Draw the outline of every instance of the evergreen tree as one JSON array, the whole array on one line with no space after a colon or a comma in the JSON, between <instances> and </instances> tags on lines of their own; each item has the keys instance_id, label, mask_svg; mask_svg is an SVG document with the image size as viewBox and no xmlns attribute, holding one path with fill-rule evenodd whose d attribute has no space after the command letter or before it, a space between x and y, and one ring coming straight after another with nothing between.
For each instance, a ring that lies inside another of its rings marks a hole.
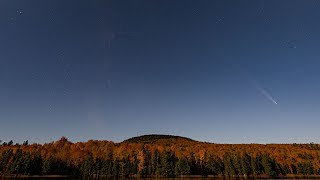
<instances>
[{"instance_id":1,"label":"evergreen tree","mask_svg":"<svg viewBox=\"0 0 320 180\"><path fill-rule=\"evenodd\" d=\"M7 150L6 150L2 152L0 159L0 170L2 174L6 173L9 161L13 155L13 150L11 149Z\"/></svg>"},{"instance_id":2,"label":"evergreen tree","mask_svg":"<svg viewBox=\"0 0 320 180\"><path fill-rule=\"evenodd\" d=\"M93 176L94 168L94 162L93 157L91 153L90 152L87 158L86 158L82 164L81 171L82 175L85 177L91 177Z\"/></svg>"},{"instance_id":3,"label":"evergreen tree","mask_svg":"<svg viewBox=\"0 0 320 180\"><path fill-rule=\"evenodd\" d=\"M250 176L252 174L251 159L251 158L246 152L241 160L242 172L242 174L246 176Z\"/></svg>"},{"instance_id":4,"label":"evergreen tree","mask_svg":"<svg viewBox=\"0 0 320 180\"><path fill-rule=\"evenodd\" d=\"M54 165L54 161L53 157L49 157L48 159L43 160L42 169L42 173L46 175L50 175L55 173L53 173Z\"/></svg>"},{"instance_id":5,"label":"evergreen tree","mask_svg":"<svg viewBox=\"0 0 320 180\"><path fill-rule=\"evenodd\" d=\"M264 173L270 176L271 177L275 177L277 174L275 170L274 164L272 159L268 156L270 155L264 154L262 155L261 164L262 164Z\"/></svg>"},{"instance_id":6,"label":"evergreen tree","mask_svg":"<svg viewBox=\"0 0 320 180\"><path fill-rule=\"evenodd\" d=\"M17 149L16 153L13 156L12 162L9 164L8 171L11 174L16 174L14 175L22 174L25 167L24 165L23 152L21 149Z\"/></svg>"},{"instance_id":7,"label":"evergreen tree","mask_svg":"<svg viewBox=\"0 0 320 180\"><path fill-rule=\"evenodd\" d=\"M28 140L27 140L23 142L23 145L28 145Z\"/></svg>"},{"instance_id":8,"label":"evergreen tree","mask_svg":"<svg viewBox=\"0 0 320 180\"><path fill-rule=\"evenodd\" d=\"M188 163L186 158L182 157L183 158L180 158L176 161L175 166L175 176L188 175L190 174L190 167Z\"/></svg>"},{"instance_id":9,"label":"evergreen tree","mask_svg":"<svg viewBox=\"0 0 320 180\"><path fill-rule=\"evenodd\" d=\"M105 174L110 176L113 175L112 170L113 170L114 162L113 152L111 151L110 150L107 154L106 159L104 162L104 170Z\"/></svg>"},{"instance_id":10,"label":"evergreen tree","mask_svg":"<svg viewBox=\"0 0 320 180\"><path fill-rule=\"evenodd\" d=\"M158 178L161 174L161 159L160 152L157 150L155 150L152 160L153 174L151 175L156 175Z\"/></svg>"},{"instance_id":11,"label":"evergreen tree","mask_svg":"<svg viewBox=\"0 0 320 180\"><path fill-rule=\"evenodd\" d=\"M119 171L120 167L120 162L119 158L116 158L113 164L112 171L113 178L114 177L119 177L120 173Z\"/></svg>"},{"instance_id":12,"label":"evergreen tree","mask_svg":"<svg viewBox=\"0 0 320 180\"><path fill-rule=\"evenodd\" d=\"M174 157L175 158L173 153L169 151L165 151L167 152L164 152L162 157L161 160L161 174L159 175L166 177L174 177L174 167L175 161Z\"/></svg>"}]
</instances>

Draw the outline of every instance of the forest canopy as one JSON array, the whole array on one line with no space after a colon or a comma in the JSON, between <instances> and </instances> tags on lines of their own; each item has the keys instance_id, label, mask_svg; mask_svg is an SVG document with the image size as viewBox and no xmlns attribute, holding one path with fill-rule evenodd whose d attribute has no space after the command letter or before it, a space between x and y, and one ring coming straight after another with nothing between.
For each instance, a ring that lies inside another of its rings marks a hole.
<instances>
[{"instance_id":1,"label":"forest canopy","mask_svg":"<svg viewBox=\"0 0 320 180\"><path fill-rule=\"evenodd\" d=\"M2 175L61 175L90 177L95 176L134 177L179 177L183 175L220 176L251 177L284 177L290 175L320 175L320 145L312 143L304 144L218 144L195 141L191 139L178 136L162 135L146 135L128 139L120 143L115 143L111 141L91 140L84 142L71 143L65 136L54 142L42 144L29 144L27 140L22 144L14 144L13 141L7 142L3 142L0 148L0 171Z\"/></svg>"}]
</instances>

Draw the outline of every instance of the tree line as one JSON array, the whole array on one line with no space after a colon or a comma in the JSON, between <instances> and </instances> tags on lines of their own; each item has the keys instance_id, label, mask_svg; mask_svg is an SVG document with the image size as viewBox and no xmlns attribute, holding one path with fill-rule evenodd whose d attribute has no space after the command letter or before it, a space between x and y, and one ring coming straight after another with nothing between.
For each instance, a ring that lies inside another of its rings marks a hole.
<instances>
[{"instance_id":1,"label":"tree line","mask_svg":"<svg viewBox=\"0 0 320 180\"><path fill-rule=\"evenodd\" d=\"M91 140L87 142L71 143L67 138L63 137L58 141L45 144L33 144L23 143L22 145L10 143L0 145L0 171L1 175L63 175L89 177L109 176L118 177L178 177L188 175L197 175L206 176L210 175L219 176L252 177L284 177L289 174L300 175L320 175L320 164L319 157L320 149L318 144L270 144L266 145L258 144L240 144L236 145L228 144L216 144L192 141L183 139L179 139L161 140L150 143L136 142L114 143L110 141L95 141Z\"/></svg>"}]
</instances>

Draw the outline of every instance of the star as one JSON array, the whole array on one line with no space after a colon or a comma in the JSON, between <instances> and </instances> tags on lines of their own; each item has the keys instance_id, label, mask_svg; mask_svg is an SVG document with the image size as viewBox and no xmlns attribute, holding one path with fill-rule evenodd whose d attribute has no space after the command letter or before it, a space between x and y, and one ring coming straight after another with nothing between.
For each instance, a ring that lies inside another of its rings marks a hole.
<instances>
[{"instance_id":1,"label":"star","mask_svg":"<svg viewBox=\"0 0 320 180\"><path fill-rule=\"evenodd\" d=\"M15 12L19 15L25 14L24 13L24 11L20 10L18 10Z\"/></svg>"}]
</instances>

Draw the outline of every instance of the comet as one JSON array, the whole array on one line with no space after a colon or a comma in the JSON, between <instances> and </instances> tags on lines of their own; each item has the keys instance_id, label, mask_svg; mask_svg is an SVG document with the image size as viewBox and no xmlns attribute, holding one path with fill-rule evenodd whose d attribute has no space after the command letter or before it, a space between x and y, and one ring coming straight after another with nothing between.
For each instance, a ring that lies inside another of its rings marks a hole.
<instances>
[{"instance_id":1,"label":"comet","mask_svg":"<svg viewBox=\"0 0 320 180\"><path fill-rule=\"evenodd\" d=\"M263 96L264 96L274 104L277 105L278 104L274 98L269 94L271 93L269 93L265 90L261 88L258 88L258 89Z\"/></svg>"}]
</instances>

